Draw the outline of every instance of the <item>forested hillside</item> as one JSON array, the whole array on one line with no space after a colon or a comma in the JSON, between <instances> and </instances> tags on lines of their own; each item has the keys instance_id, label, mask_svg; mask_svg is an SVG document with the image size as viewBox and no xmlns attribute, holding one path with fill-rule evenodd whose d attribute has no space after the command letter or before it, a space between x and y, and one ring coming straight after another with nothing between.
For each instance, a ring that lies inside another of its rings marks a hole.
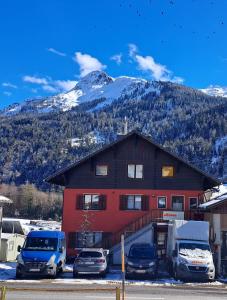
<instances>
[{"instance_id":1,"label":"forested hillside","mask_svg":"<svg viewBox=\"0 0 227 300\"><path fill-rule=\"evenodd\" d=\"M199 91L176 84L164 82L159 82L160 90L159 94L152 92L143 94L140 98L135 95L123 95L109 105L97 109L97 103L102 103L102 98L88 103L84 103L66 112L53 112L42 114L20 114L8 116L1 116L0 131L0 174L1 182L19 185L29 182L44 190L49 190L50 186L42 180L58 169L71 163L98 148L103 144L115 140L118 132L122 130L124 118L127 117L130 130L137 128L157 142L204 170L217 177L222 177L222 167L221 163L211 164L216 139L227 136L227 98L211 97ZM79 141L76 146L71 143L73 138ZM135 88L134 93L138 92Z\"/></svg>"}]
</instances>

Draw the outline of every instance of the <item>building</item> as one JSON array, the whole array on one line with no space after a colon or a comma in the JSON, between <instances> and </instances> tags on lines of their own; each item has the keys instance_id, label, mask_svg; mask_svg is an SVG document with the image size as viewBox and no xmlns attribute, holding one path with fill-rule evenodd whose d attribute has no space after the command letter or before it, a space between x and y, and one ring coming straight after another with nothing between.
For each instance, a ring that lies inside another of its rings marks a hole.
<instances>
[{"instance_id":1,"label":"building","mask_svg":"<svg viewBox=\"0 0 227 300\"><path fill-rule=\"evenodd\" d=\"M2 233L1 238L0 258L0 261L6 262L9 261L15 261L18 255L18 246L23 246L25 239L25 237L26 236L15 233Z\"/></svg>"},{"instance_id":2,"label":"building","mask_svg":"<svg viewBox=\"0 0 227 300\"><path fill-rule=\"evenodd\" d=\"M220 274L227 275L227 186L224 191L214 196L208 201L201 204L199 208L200 212L204 214L204 220L209 221L210 225L210 242L214 255L217 273Z\"/></svg>"},{"instance_id":3,"label":"building","mask_svg":"<svg viewBox=\"0 0 227 300\"><path fill-rule=\"evenodd\" d=\"M201 195L206 190L218 185L218 181L171 153L152 141L147 137L136 131L133 131L121 137L115 142L90 155L66 168L59 171L46 179L47 182L65 187L64 192L62 230L66 232L67 242L67 256L75 255L75 248L86 246L101 246L110 248L118 244L122 233L130 235L154 222L158 222L177 217L188 219L202 217L196 211Z\"/></svg>"}]
</instances>

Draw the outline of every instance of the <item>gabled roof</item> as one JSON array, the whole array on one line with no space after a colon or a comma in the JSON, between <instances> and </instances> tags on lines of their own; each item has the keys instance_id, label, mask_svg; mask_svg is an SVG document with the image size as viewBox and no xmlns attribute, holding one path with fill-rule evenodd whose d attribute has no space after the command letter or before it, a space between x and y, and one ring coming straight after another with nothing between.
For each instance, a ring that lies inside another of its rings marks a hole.
<instances>
[{"instance_id":1,"label":"gabled roof","mask_svg":"<svg viewBox=\"0 0 227 300\"><path fill-rule=\"evenodd\" d=\"M77 161L69 166L61 169L52 175L46 178L45 180L46 182L60 185L64 186L65 185L64 181L64 175L69 171L85 162L91 158L92 158L123 141L134 135L139 137L147 141L157 148L168 154L179 161L186 165L208 179L214 187L215 186L219 185L222 183L220 181L204 172L198 168L191 164L190 164L185 160L179 157L175 154L167 150L160 145L151 140L150 137L146 136L142 134L136 130L132 131L126 135L120 137L115 141L88 155L81 159L82 160Z\"/></svg>"}]
</instances>

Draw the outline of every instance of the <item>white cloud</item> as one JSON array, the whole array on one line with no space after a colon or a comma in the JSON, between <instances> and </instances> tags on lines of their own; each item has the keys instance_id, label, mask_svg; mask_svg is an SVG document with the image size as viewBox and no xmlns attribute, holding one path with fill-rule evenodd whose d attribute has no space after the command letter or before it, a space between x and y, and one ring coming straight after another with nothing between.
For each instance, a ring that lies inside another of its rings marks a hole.
<instances>
[{"instance_id":1,"label":"white cloud","mask_svg":"<svg viewBox=\"0 0 227 300\"><path fill-rule=\"evenodd\" d=\"M17 86L9 82L3 82L2 85L3 87L7 87L16 89L17 87Z\"/></svg>"},{"instance_id":2,"label":"white cloud","mask_svg":"<svg viewBox=\"0 0 227 300\"><path fill-rule=\"evenodd\" d=\"M134 57L134 56L138 51L138 47L134 44L130 43L132 44L127 45L129 46L129 55L130 57Z\"/></svg>"},{"instance_id":3,"label":"white cloud","mask_svg":"<svg viewBox=\"0 0 227 300\"><path fill-rule=\"evenodd\" d=\"M13 94L11 92L5 91L2 93L7 96L11 96Z\"/></svg>"},{"instance_id":4,"label":"white cloud","mask_svg":"<svg viewBox=\"0 0 227 300\"><path fill-rule=\"evenodd\" d=\"M63 91L68 91L72 89L76 85L77 81L67 80L58 80L54 81L54 83L57 87Z\"/></svg>"},{"instance_id":5,"label":"white cloud","mask_svg":"<svg viewBox=\"0 0 227 300\"><path fill-rule=\"evenodd\" d=\"M66 54L57 50L53 48L48 48L47 51L51 52L57 55L65 57L66 55Z\"/></svg>"},{"instance_id":6,"label":"white cloud","mask_svg":"<svg viewBox=\"0 0 227 300\"><path fill-rule=\"evenodd\" d=\"M33 84L35 84L40 85L43 90L50 93L57 93L66 92L70 90L75 86L77 82L73 80L54 80L50 77L39 77L27 75L22 77L23 81ZM37 91L38 90L33 88L31 92L36 93Z\"/></svg>"},{"instance_id":7,"label":"white cloud","mask_svg":"<svg viewBox=\"0 0 227 300\"><path fill-rule=\"evenodd\" d=\"M48 84L46 85L42 85L42 89L45 91L52 93L57 93L58 91L58 89L53 86L52 86Z\"/></svg>"},{"instance_id":8,"label":"white cloud","mask_svg":"<svg viewBox=\"0 0 227 300\"><path fill-rule=\"evenodd\" d=\"M118 54L116 54L110 57L110 59L116 62L118 66L119 65L122 63L122 53Z\"/></svg>"},{"instance_id":9,"label":"white cloud","mask_svg":"<svg viewBox=\"0 0 227 300\"><path fill-rule=\"evenodd\" d=\"M35 84L44 84L44 85L48 84L48 80L45 78L35 77L37 76L35 76L26 75L22 77L23 81Z\"/></svg>"},{"instance_id":10,"label":"white cloud","mask_svg":"<svg viewBox=\"0 0 227 300\"><path fill-rule=\"evenodd\" d=\"M80 52L76 52L74 57L73 60L77 63L79 64L80 70L80 76L82 76L82 77L93 71L100 71L105 69L106 67L106 65L104 65L96 58L88 54L83 54Z\"/></svg>"},{"instance_id":11,"label":"white cloud","mask_svg":"<svg viewBox=\"0 0 227 300\"><path fill-rule=\"evenodd\" d=\"M178 83L183 83L184 79L178 76L174 76L172 71L169 70L166 66L156 62L152 56L143 56L138 54L138 48L137 46L133 44L129 44L129 56L133 58L136 63L137 63L140 70L144 71L149 72L153 79L163 81L170 81Z\"/></svg>"}]
</instances>

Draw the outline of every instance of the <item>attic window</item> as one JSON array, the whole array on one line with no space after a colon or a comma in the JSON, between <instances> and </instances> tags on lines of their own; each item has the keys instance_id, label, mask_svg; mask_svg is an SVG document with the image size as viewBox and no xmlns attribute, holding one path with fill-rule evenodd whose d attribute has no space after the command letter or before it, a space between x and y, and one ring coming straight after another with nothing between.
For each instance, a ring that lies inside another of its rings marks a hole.
<instances>
[{"instance_id":1,"label":"attic window","mask_svg":"<svg viewBox=\"0 0 227 300\"><path fill-rule=\"evenodd\" d=\"M142 179L143 177L143 165L141 165L129 164L128 167L128 178L133 178Z\"/></svg>"},{"instance_id":2,"label":"attic window","mask_svg":"<svg viewBox=\"0 0 227 300\"><path fill-rule=\"evenodd\" d=\"M162 169L162 177L173 177L174 175L174 170L173 166L163 166Z\"/></svg>"},{"instance_id":3,"label":"attic window","mask_svg":"<svg viewBox=\"0 0 227 300\"><path fill-rule=\"evenodd\" d=\"M106 165L96 165L96 176L107 176L108 174L108 166Z\"/></svg>"}]
</instances>

